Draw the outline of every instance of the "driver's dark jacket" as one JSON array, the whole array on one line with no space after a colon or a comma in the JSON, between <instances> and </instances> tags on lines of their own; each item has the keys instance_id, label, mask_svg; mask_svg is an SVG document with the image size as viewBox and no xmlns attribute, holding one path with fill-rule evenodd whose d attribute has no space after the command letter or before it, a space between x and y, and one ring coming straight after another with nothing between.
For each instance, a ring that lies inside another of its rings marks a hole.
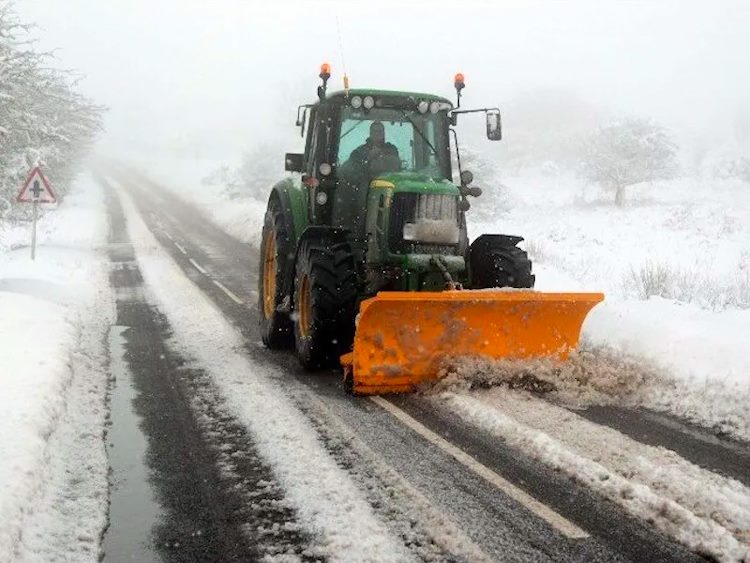
<instances>
[{"instance_id":1,"label":"driver's dark jacket","mask_svg":"<svg viewBox=\"0 0 750 563\"><path fill-rule=\"evenodd\" d=\"M375 145L369 137L366 142L353 151L350 156L350 160L360 166L367 167L369 163L368 158L371 149L375 147ZM383 156L391 156L399 158L398 148L391 143L385 142L382 146L378 147L383 151Z\"/></svg>"}]
</instances>

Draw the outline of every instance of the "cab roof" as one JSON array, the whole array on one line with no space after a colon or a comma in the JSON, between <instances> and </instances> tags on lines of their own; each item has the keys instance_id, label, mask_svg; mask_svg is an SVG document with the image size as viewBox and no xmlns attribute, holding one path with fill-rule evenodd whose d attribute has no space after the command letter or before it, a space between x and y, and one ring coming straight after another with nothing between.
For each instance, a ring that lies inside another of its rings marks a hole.
<instances>
[{"instance_id":1,"label":"cab roof","mask_svg":"<svg viewBox=\"0 0 750 563\"><path fill-rule=\"evenodd\" d=\"M376 89L372 89L356 88L358 89L340 90L331 92L326 95L326 100L333 100L337 98L343 98L347 96L378 96L393 97L412 98L422 100L446 102L453 105L449 99L432 94L400 91Z\"/></svg>"}]
</instances>

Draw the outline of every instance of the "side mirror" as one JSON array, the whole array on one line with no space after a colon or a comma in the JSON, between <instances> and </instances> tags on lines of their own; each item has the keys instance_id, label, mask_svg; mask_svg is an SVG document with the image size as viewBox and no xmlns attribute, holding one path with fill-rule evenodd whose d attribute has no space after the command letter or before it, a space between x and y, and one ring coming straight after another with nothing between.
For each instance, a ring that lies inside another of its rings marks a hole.
<instances>
[{"instance_id":1,"label":"side mirror","mask_svg":"<svg viewBox=\"0 0 750 563\"><path fill-rule=\"evenodd\" d=\"M285 171L292 172L303 172L303 154L299 153L286 153L285 158Z\"/></svg>"},{"instance_id":2,"label":"side mirror","mask_svg":"<svg viewBox=\"0 0 750 563\"><path fill-rule=\"evenodd\" d=\"M486 110L486 130L487 138L494 141L502 139L502 135L501 118L499 110L496 109Z\"/></svg>"}]
</instances>

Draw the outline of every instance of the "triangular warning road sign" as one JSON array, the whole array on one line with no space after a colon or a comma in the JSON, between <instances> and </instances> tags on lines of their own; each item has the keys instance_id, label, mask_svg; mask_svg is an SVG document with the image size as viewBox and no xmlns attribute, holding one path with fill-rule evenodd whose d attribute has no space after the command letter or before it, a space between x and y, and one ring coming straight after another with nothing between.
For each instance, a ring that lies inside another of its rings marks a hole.
<instances>
[{"instance_id":1,"label":"triangular warning road sign","mask_svg":"<svg viewBox=\"0 0 750 563\"><path fill-rule=\"evenodd\" d=\"M27 179L17 197L17 202L57 203L56 196L49 182L42 172L38 165L31 170Z\"/></svg>"}]
</instances>

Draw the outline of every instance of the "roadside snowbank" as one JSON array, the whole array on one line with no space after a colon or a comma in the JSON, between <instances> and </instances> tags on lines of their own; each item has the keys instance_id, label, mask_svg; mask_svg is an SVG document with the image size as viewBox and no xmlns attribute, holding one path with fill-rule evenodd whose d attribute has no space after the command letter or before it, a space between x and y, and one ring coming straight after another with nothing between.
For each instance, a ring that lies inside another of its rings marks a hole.
<instances>
[{"instance_id":1,"label":"roadside snowbank","mask_svg":"<svg viewBox=\"0 0 750 563\"><path fill-rule=\"evenodd\" d=\"M105 262L96 248L106 237L106 216L99 187L88 176L81 178L59 208L46 214L40 221L36 262L30 260L28 247L0 253L0 358L2 389L0 396L0 445L4 455L0 459L0 560L98 560L100 536L106 523L108 466L103 442L107 382L104 337L112 312ZM18 230L4 233L4 242L21 240L29 235Z\"/></svg>"},{"instance_id":2,"label":"roadside snowbank","mask_svg":"<svg viewBox=\"0 0 750 563\"><path fill-rule=\"evenodd\" d=\"M411 559L404 547L390 535L385 525L377 519L361 492L327 452L303 415L273 380L285 377L272 368L254 363L242 351L246 343L238 332L187 277L160 246L142 220L129 197L120 190L130 235L147 288L168 318L175 335L172 343L184 357L194 358L213 378L235 416L251 430L261 454L271 465L304 527L317 541L329 559L339 561L401 561Z\"/></svg>"},{"instance_id":3,"label":"roadside snowbank","mask_svg":"<svg viewBox=\"0 0 750 563\"><path fill-rule=\"evenodd\" d=\"M709 429L718 434L750 442L750 418L747 407L750 402L750 393L745 382L706 377L702 380L676 378L670 368L662 367L638 354L628 354L609 346L584 341L563 363L549 359L495 361L466 357L454 357L446 366L441 381L424 386L428 392L486 389L494 387L521 388L549 394L558 402L575 408L598 404L611 404L634 407L638 406L669 413Z\"/></svg>"}]
</instances>

